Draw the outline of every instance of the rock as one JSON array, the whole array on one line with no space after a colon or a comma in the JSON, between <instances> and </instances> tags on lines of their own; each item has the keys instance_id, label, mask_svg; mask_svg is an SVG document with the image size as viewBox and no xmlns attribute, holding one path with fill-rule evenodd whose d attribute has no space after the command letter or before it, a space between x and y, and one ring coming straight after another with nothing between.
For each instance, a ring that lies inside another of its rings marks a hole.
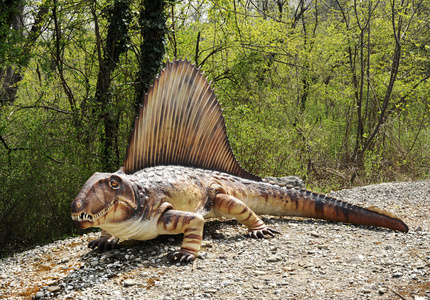
<instances>
[{"instance_id":1,"label":"rock","mask_svg":"<svg viewBox=\"0 0 430 300\"><path fill-rule=\"evenodd\" d=\"M125 287L129 287L135 285L135 281L131 279L126 279L123 283L123 284Z\"/></svg>"},{"instance_id":2,"label":"rock","mask_svg":"<svg viewBox=\"0 0 430 300\"><path fill-rule=\"evenodd\" d=\"M258 270L254 272L254 274L259 275L265 275L268 273L264 271L260 271Z\"/></svg>"},{"instance_id":3,"label":"rock","mask_svg":"<svg viewBox=\"0 0 430 300\"><path fill-rule=\"evenodd\" d=\"M92 260L90 263L91 266L94 267L98 265L99 264L98 260Z\"/></svg>"},{"instance_id":4,"label":"rock","mask_svg":"<svg viewBox=\"0 0 430 300\"><path fill-rule=\"evenodd\" d=\"M362 263L364 259L365 258L361 255L352 257L349 259L347 261L348 264L353 264L358 265Z\"/></svg>"},{"instance_id":5,"label":"rock","mask_svg":"<svg viewBox=\"0 0 430 300\"><path fill-rule=\"evenodd\" d=\"M228 286L232 284L232 281L230 280L225 280L221 282L221 287L223 287Z\"/></svg>"},{"instance_id":6,"label":"rock","mask_svg":"<svg viewBox=\"0 0 430 300\"><path fill-rule=\"evenodd\" d=\"M315 231L311 231L310 234L311 236L316 237L320 237L320 235Z\"/></svg>"},{"instance_id":7,"label":"rock","mask_svg":"<svg viewBox=\"0 0 430 300\"><path fill-rule=\"evenodd\" d=\"M55 293L55 292L59 292L61 289L61 287L59 286L49 286L47 289L47 291Z\"/></svg>"},{"instance_id":8,"label":"rock","mask_svg":"<svg viewBox=\"0 0 430 300\"><path fill-rule=\"evenodd\" d=\"M321 250L324 249L326 250L330 247L328 245L317 245L317 248Z\"/></svg>"},{"instance_id":9,"label":"rock","mask_svg":"<svg viewBox=\"0 0 430 300\"><path fill-rule=\"evenodd\" d=\"M401 277L403 274L400 272L395 272L395 274L394 272L392 276L395 278Z\"/></svg>"},{"instance_id":10,"label":"rock","mask_svg":"<svg viewBox=\"0 0 430 300\"><path fill-rule=\"evenodd\" d=\"M268 262L275 262L280 261L283 259L278 255L273 255L269 257L265 260Z\"/></svg>"},{"instance_id":11,"label":"rock","mask_svg":"<svg viewBox=\"0 0 430 300\"><path fill-rule=\"evenodd\" d=\"M35 294L35 298L38 299L44 297L44 293L41 291L40 291Z\"/></svg>"}]
</instances>

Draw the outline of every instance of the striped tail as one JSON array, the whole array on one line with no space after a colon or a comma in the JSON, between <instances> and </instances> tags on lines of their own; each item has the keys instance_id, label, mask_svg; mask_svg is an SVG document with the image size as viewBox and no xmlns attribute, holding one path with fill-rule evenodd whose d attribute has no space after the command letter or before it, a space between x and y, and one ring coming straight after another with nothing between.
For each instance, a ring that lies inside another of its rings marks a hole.
<instances>
[{"instance_id":1,"label":"striped tail","mask_svg":"<svg viewBox=\"0 0 430 300\"><path fill-rule=\"evenodd\" d=\"M303 212L306 216L321 219L365 225L384 227L403 232L408 232L408 226L399 218L393 214L375 207L369 207L365 208L358 206L330 197L324 195L305 192L304 202L308 202L307 207ZM309 193L312 196L308 196Z\"/></svg>"},{"instance_id":2,"label":"striped tail","mask_svg":"<svg viewBox=\"0 0 430 300\"><path fill-rule=\"evenodd\" d=\"M257 214L266 214L304 217L356 224L383 227L404 232L408 232L408 227L402 220L391 213L374 207L365 208L342 201L335 198L301 189L290 187L283 187L272 185L271 193L260 194L266 199L264 208L259 205L261 209L256 209Z\"/></svg>"}]
</instances>

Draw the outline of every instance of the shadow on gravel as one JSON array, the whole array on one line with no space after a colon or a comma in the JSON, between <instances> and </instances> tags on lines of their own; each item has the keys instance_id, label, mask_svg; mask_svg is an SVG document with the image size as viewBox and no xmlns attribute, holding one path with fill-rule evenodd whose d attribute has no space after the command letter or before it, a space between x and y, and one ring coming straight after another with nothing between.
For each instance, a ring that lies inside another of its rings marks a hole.
<instances>
[{"instance_id":1,"label":"shadow on gravel","mask_svg":"<svg viewBox=\"0 0 430 300\"><path fill-rule=\"evenodd\" d=\"M295 217L285 217L268 216L264 217L261 217L262 221L269 227L272 225L270 224L287 225L295 224L300 230L300 224L304 227L310 224L323 227L329 224L336 225L336 231L342 227L349 228L365 229L375 232L383 232L385 233L394 232L393 230L381 227L370 226L364 225L359 225L347 223L316 219ZM219 233L216 231L226 227L242 226L238 221L233 219L223 220L214 219L206 222L204 230L204 236L206 237L209 235L211 238L216 239L227 238L221 233ZM243 228L243 235L246 235L246 230ZM280 229L282 235L282 229Z\"/></svg>"},{"instance_id":2,"label":"shadow on gravel","mask_svg":"<svg viewBox=\"0 0 430 300\"><path fill-rule=\"evenodd\" d=\"M60 287L59 293L63 295L73 292L80 294L85 297L85 289L91 289L108 281L115 281L116 284L127 286L127 278L133 278L141 276L147 284L139 287L148 289L154 286L160 275L163 275L163 268L180 264L168 262L166 255L168 252L179 248L182 242L182 235L165 235L149 241L125 241L118 244L116 249L103 252L88 249L88 252L80 257L81 267L73 271L65 277L50 285ZM234 243L243 239L246 234L246 230L240 223L235 220L221 220L215 219L206 221L204 229L204 236L205 240L211 239L211 243L216 244L218 240L223 240L223 243ZM392 231L380 228L357 225L338 223L322 220L276 217L262 217L263 221L269 226L273 224L278 224L277 229L281 230L281 234L287 234L287 231L279 227L295 225L299 229L301 224L305 227L310 224L323 227L329 224L337 224L334 230L339 231L342 226L346 226L360 228L377 232L390 232ZM228 229L229 227L238 229L227 235L221 232L221 229ZM54 291L53 296L57 295Z\"/></svg>"},{"instance_id":3,"label":"shadow on gravel","mask_svg":"<svg viewBox=\"0 0 430 300\"><path fill-rule=\"evenodd\" d=\"M147 241L126 241L119 243L115 249L103 252L96 250L87 249L89 251L80 257L81 267L73 271L63 278L55 282L50 284L50 287L59 287L59 290L53 293L54 298L59 293L65 295L71 292L78 292L81 296L85 297L85 289L91 289L108 281L116 280L116 284L127 286L126 278L139 275L136 270L142 271L146 269L151 270L151 274L163 275L158 269L162 266L171 266L172 264L166 259L166 255L169 250L179 247L182 241L182 237L178 235L176 236L160 236L153 240ZM149 288L155 284L157 276L151 277L146 272L145 279L147 285L140 288Z\"/></svg>"}]
</instances>

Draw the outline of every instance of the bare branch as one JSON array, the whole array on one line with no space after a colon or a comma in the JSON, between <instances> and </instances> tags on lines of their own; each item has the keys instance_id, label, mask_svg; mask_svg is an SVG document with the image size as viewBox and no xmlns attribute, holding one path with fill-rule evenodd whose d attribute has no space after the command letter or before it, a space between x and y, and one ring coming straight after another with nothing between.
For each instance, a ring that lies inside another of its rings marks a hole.
<instances>
[{"instance_id":1,"label":"bare branch","mask_svg":"<svg viewBox=\"0 0 430 300\"><path fill-rule=\"evenodd\" d=\"M16 148L10 148L7 144L3 137L0 134L0 140L4 146L5 148L8 152L9 155L12 151L23 150L29 150L28 148L24 148L20 147Z\"/></svg>"},{"instance_id":2,"label":"bare branch","mask_svg":"<svg viewBox=\"0 0 430 300\"><path fill-rule=\"evenodd\" d=\"M32 105L28 106L12 105L13 107L17 107L20 109L43 109L52 110L61 113L71 115L74 113L72 112L60 109L55 107L42 105Z\"/></svg>"}]
</instances>

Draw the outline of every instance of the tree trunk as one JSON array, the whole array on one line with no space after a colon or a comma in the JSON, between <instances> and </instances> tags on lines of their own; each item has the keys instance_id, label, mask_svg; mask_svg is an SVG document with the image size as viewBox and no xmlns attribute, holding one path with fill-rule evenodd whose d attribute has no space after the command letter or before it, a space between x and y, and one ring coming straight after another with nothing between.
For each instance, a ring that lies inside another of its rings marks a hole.
<instances>
[{"instance_id":1,"label":"tree trunk","mask_svg":"<svg viewBox=\"0 0 430 300\"><path fill-rule=\"evenodd\" d=\"M31 57L30 53L33 45L36 41L40 34L40 30L45 19L46 15L49 10L47 6L41 5L37 14L35 17L32 27L27 36L20 56L16 66L8 65L0 69L0 105L4 105L8 102L12 102L15 100L18 89L19 82L23 79L22 74L22 68L27 65ZM0 15L0 27L7 28L11 28L14 34L24 34L21 32L23 25L21 21L24 8L22 5L21 1L6 1L0 3L0 8L2 12ZM0 30L0 43L4 46L6 43L8 30ZM0 59L0 64L5 64L4 59ZM7 45L6 45L6 52L8 47ZM2 16L4 12L6 15Z\"/></svg>"},{"instance_id":2,"label":"tree trunk","mask_svg":"<svg viewBox=\"0 0 430 300\"><path fill-rule=\"evenodd\" d=\"M135 104L136 112L141 103L144 95L152 83L153 79L157 75L159 70L162 65L162 61L165 51L165 37L167 32L166 21L166 16L164 12L165 2L164 0L143 0L143 6L140 12L139 23L141 27L141 33L142 39L140 48L141 50L141 56L139 59L139 70L137 74L136 85L136 100Z\"/></svg>"},{"instance_id":3,"label":"tree trunk","mask_svg":"<svg viewBox=\"0 0 430 300\"><path fill-rule=\"evenodd\" d=\"M129 26L131 22L130 1L126 0L121 1L115 1L114 4L106 9L106 13L109 24L106 40L103 46L98 29L98 19L93 9L93 15L95 19L98 48L99 70L95 98L95 103L96 107L93 110L93 116L97 114L99 119L103 122L104 131L101 135L102 146L101 155L102 170L109 172L116 170L119 165L119 152L117 140L119 124L119 116L120 112L117 108L111 93L112 73L116 68L122 53L126 52L130 39L128 34ZM103 47L103 56L101 49Z\"/></svg>"}]
</instances>

